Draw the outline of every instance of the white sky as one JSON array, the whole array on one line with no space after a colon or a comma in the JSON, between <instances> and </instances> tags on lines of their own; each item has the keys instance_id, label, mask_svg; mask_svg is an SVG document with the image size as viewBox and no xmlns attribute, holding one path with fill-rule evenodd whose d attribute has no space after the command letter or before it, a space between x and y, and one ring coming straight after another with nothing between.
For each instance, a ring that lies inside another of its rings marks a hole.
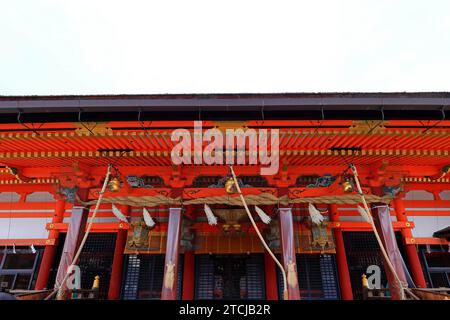
<instances>
[{"instance_id":1,"label":"white sky","mask_svg":"<svg viewBox=\"0 0 450 320\"><path fill-rule=\"evenodd\" d=\"M285 1L215 0L149 1L44 1L0 0L0 94L9 95L60 94L179 93L370 91L450 91L450 1Z\"/></svg>"}]
</instances>

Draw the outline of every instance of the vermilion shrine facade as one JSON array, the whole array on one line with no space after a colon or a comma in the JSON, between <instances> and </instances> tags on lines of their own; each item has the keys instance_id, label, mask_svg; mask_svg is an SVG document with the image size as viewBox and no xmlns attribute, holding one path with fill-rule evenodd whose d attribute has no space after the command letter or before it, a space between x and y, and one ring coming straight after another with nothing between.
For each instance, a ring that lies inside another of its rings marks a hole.
<instances>
[{"instance_id":1,"label":"vermilion shrine facade","mask_svg":"<svg viewBox=\"0 0 450 320\"><path fill-rule=\"evenodd\" d=\"M374 217L388 213L398 247L414 284L421 288L450 287L449 233L437 232L450 226L450 120L445 119L445 108L450 99L448 94L418 93L414 94L292 94L108 96L0 97L0 282L4 288L15 290L51 289L64 274L80 243L97 201L109 163L113 168L110 181L78 261L82 288L90 289L95 276L99 276L99 299L283 299L283 279L278 267L263 246L248 218L237 193L226 189L231 169L225 164L174 164L170 154L175 144L170 137L176 128L194 132L194 121L201 121L204 129L279 130L279 159L279 169L274 175L260 175L261 164L233 164L243 194L267 243L289 273L289 299L362 299L361 278L371 265L380 266L382 287L391 287L392 278L384 263L370 225L359 214L357 208L361 201L348 167L351 163L357 167L363 191ZM318 226L313 224L307 208L312 203L326 219ZM257 216L254 205L260 207L272 220L266 224ZM217 224L211 224L205 212L205 203L217 219ZM144 219L145 210L155 224L150 226Z\"/></svg>"}]
</instances>

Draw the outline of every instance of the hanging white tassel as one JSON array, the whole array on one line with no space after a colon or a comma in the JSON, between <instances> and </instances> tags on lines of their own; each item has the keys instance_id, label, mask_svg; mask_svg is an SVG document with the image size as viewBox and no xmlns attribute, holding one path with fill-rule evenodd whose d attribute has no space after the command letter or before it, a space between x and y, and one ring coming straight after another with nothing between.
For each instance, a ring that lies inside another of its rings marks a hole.
<instances>
[{"instance_id":1,"label":"hanging white tassel","mask_svg":"<svg viewBox=\"0 0 450 320\"><path fill-rule=\"evenodd\" d=\"M30 248L33 254L37 253L36 252L36 250L33 244L31 244Z\"/></svg>"},{"instance_id":2,"label":"hanging white tassel","mask_svg":"<svg viewBox=\"0 0 450 320\"><path fill-rule=\"evenodd\" d=\"M370 223L370 219L369 215L365 209L358 205L357 207L359 214L363 217L366 222Z\"/></svg>"},{"instance_id":3,"label":"hanging white tassel","mask_svg":"<svg viewBox=\"0 0 450 320\"><path fill-rule=\"evenodd\" d=\"M119 208L117 208L113 203L112 206L112 211L115 216L120 220L127 223L129 222L127 217L123 214Z\"/></svg>"},{"instance_id":4,"label":"hanging white tassel","mask_svg":"<svg viewBox=\"0 0 450 320\"><path fill-rule=\"evenodd\" d=\"M267 215L262 209L255 205L255 210L259 216L263 223L268 224L272 221L271 220L270 216Z\"/></svg>"},{"instance_id":5,"label":"hanging white tassel","mask_svg":"<svg viewBox=\"0 0 450 320\"><path fill-rule=\"evenodd\" d=\"M323 222L324 218L324 217L320 212L313 204L309 203L309 212L311 219L314 224L319 225Z\"/></svg>"},{"instance_id":6,"label":"hanging white tassel","mask_svg":"<svg viewBox=\"0 0 450 320\"><path fill-rule=\"evenodd\" d=\"M210 207L206 204L204 206L204 210L208 220L209 225L217 225L217 217L215 217Z\"/></svg>"},{"instance_id":7,"label":"hanging white tassel","mask_svg":"<svg viewBox=\"0 0 450 320\"><path fill-rule=\"evenodd\" d=\"M12 253L15 254L16 254L16 248L14 242L12 248Z\"/></svg>"},{"instance_id":8,"label":"hanging white tassel","mask_svg":"<svg viewBox=\"0 0 450 320\"><path fill-rule=\"evenodd\" d=\"M145 222L147 226L151 228L155 225L155 221L152 218L150 214L146 208L144 206L143 211L143 217Z\"/></svg>"}]
</instances>

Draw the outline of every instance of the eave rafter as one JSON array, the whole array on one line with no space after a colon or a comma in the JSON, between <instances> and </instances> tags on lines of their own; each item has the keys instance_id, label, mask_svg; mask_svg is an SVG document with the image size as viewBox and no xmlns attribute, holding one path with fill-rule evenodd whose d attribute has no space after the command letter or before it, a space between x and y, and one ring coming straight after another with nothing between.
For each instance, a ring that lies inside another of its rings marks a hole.
<instances>
[{"instance_id":1,"label":"eave rafter","mask_svg":"<svg viewBox=\"0 0 450 320\"><path fill-rule=\"evenodd\" d=\"M324 167L319 172L328 173L328 168L334 166L345 167L347 161L352 161L360 167L370 167L382 161L388 162L390 166L416 168L400 174L406 183L413 179L434 180L427 176L437 176L442 167L449 164L450 154L450 120L439 122L439 126L433 127L436 122L404 121L325 121L319 125L319 121L242 121L234 124L210 121L204 122L204 129L214 127L251 128L280 128L280 163L284 163L291 167ZM32 169L71 167L74 161L88 168L102 168L112 161L121 167L163 167L172 165L170 153L174 144L170 139L174 123L169 121L145 121L144 123L130 122L90 123L83 126L79 123L45 123L39 132L26 132L20 125L0 126L0 165L23 168L25 173ZM55 176L38 173L23 175L33 179L54 179ZM193 131L193 121L175 122ZM10 177L0 177L4 181L21 181ZM425 166L434 168L432 170L424 169ZM117 150L128 150L126 153ZM247 149L246 156L251 153ZM447 176L441 182L446 182Z\"/></svg>"},{"instance_id":2,"label":"eave rafter","mask_svg":"<svg viewBox=\"0 0 450 320\"><path fill-rule=\"evenodd\" d=\"M359 127L349 127L340 129L293 129L285 128L280 130L280 149L285 150L328 150L334 147L363 147L367 149L383 149L390 150L395 149L438 150L448 148L450 140L450 129L444 128L434 128L426 131L418 128L402 129L393 129L385 128L375 131L363 130ZM113 130L108 128L103 130L81 131L74 130L68 131L48 131L39 133L21 132L4 132L0 134L0 152L29 150L34 151L85 150L95 151L99 149L124 147L138 151L170 151L174 144L170 139L173 129L166 129L162 128L156 129L127 129L121 128Z\"/></svg>"}]
</instances>

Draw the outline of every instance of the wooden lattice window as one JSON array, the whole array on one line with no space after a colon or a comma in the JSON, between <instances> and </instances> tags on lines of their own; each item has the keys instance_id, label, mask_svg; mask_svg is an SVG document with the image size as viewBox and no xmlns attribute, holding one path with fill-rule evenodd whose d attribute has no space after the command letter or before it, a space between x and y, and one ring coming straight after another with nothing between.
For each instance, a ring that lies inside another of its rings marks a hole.
<instances>
[{"instance_id":1,"label":"wooden lattice window","mask_svg":"<svg viewBox=\"0 0 450 320\"><path fill-rule=\"evenodd\" d=\"M202 254L196 255L195 296L196 299L220 300L221 299L240 299L245 300L260 299L265 299L264 262L264 254L244 254L218 255Z\"/></svg>"},{"instance_id":2,"label":"wooden lattice window","mask_svg":"<svg viewBox=\"0 0 450 320\"><path fill-rule=\"evenodd\" d=\"M124 281L122 291L122 298L125 300L159 300L161 297L162 288L163 284L165 255L159 254L143 254L139 255L135 254L126 255ZM179 259L178 270L177 297L181 300L182 288L184 255L180 255Z\"/></svg>"},{"instance_id":3,"label":"wooden lattice window","mask_svg":"<svg viewBox=\"0 0 450 320\"><path fill-rule=\"evenodd\" d=\"M112 268L116 237L116 233L90 233L81 253L78 263L77 263L80 268L81 274L81 289L88 289L92 288L94 279L97 274L100 278L99 299L107 299Z\"/></svg>"},{"instance_id":4,"label":"wooden lattice window","mask_svg":"<svg viewBox=\"0 0 450 320\"><path fill-rule=\"evenodd\" d=\"M367 268L371 265L376 265L380 267L381 271L381 283L384 288L387 284L387 279L383 265L382 257L377 240L373 232L343 232L343 236L349 271L354 299L363 299L361 276L367 272Z\"/></svg>"},{"instance_id":5,"label":"wooden lattice window","mask_svg":"<svg viewBox=\"0 0 450 320\"><path fill-rule=\"evenodd\" d=\"M300 296L302 300L336 300L340 298L335 258L335 254L296 254L297 269L297 273L300 292ZM280 270L277 267L278 291L279 297L283 297L283 283Z\"/></svg>"},{"instance_id":6,"label":"wooden lattice window","mask_svg":"<svg viewBox=\"0 0 450 320\"><path fill-rule=\"evenodd\" d=\"M32 253L30 247L19 247L15 248L15 253L10 246L9 249L3 249L0 253L0 286L4 289L16 289L27 290L34 289L35 282L42 254L43 254L43 248L36 247L36 253Z\"/></svg>"}]
</instances>

